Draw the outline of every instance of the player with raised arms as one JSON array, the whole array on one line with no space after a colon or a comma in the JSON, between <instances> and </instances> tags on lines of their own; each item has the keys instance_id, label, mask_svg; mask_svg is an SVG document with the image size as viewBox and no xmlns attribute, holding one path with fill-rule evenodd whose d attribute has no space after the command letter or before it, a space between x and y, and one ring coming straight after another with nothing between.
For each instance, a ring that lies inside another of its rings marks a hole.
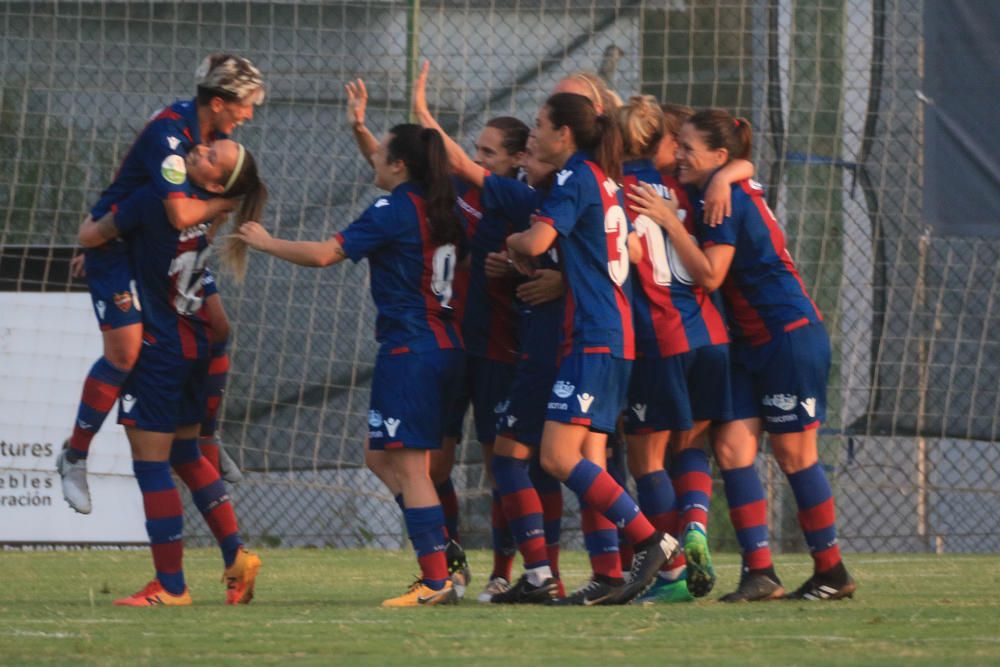
<instances>
[{"instance_id":1,"label":"player with raised arms","mask_svg":"<svg viewBox=\"0 0 1000 667\"><path fill-rule=\"evenodd\" d=\"M694 281L709 290L721 287L727 306L733 341L731 345L731 382L734 420L716 427L712 442L723 477L732 519L743 554L743 572L737 590L721 598L727 602L781 598L785 591L774 570L769 547L764 491L754 466L762 429L768 432L774 457L789 480L799 508L798 518L814 561L814 574L788 598L799 599L835 599L852 596L857 587L844 566L837 543L833 494L818 457L817 432L825 417L826 386L830 365L830 343L819 310L808 295L786 246L783 232L765 200L762 187L750 179L732 185L732 213L718 226L696 225L697 242L685 230L672 207L647 185L631 187L634 210L662 224ZM679 181L693 188L696 202L720 168L735 159L749 159L753 134L748 122L717 108L695 112L681 128L677 153Z\"/></svg>"},{"instance_id":2,"label":"player with raised arms","mask_svg":"<svg viewBox=\"0 0 1000 667\"><path fill-rule=\"evenodd\" d=\"M138 293L142 301L143 347L137 363L124 385L119 408L119 423L124 425L132 448L133 468L142 494L156 577L138 593L114 601L117 606L175 606L192 604L183 574L183 507L171 475L171 466L191 491L193 498L217 540L222 552L228 604L246 604L252 600L260 558L244 549L231 501L215 467L200 452L197 440L206 409L211 343L203 277L212 232L213 213L201 223L180 228L171 221L158 187L152 183L142 186L96 222L88 218L80 228L80 243L85 247L99 247L121 236L127 236ZM238 220L258 219L267 196L252 156L239 143L220 139L209 146L194 145L184 158L186 178L192 184L191 194L203 199L209 196L242 197Z\"/></svg>"},{"instance_id":3,"label":"player with raised arms","mask_svg":"<svg viewBox=\"0 0 1000 667\"><path fill-rule=\"evenodd\" d=\"M459 599L447 567L444 513L428 471L429 452L441 447L445 418L463 374L464 356L461 333L452 306L454 272L464 241L464 231L454 207L455 197L443 142L438 131L401 123L386 133L371 156L377 187L390 193L377 199L356 221L328 240L315 242L274 239L260 224L249 222L240 227L239 237L252 247L299 265L325 267L345 260L369 259L372 295L377 308L376 339L380 344L372 382L366 463L400 502L422 574L404 595L383 601L383 607L420 606L453 603Z\"/></svg>"},{"instance_id":4,"label":"player with raised arms","mask_svg":"<svg viewBox=\"0 0 1000 667\"><path fill-rule=\"evenodd\" d=\"M205 58L196 72L197 98L175 103L155 114L133 143L113 181L90 212L89 220L99 220L116 204L144 185L151 184L162 198L171 223L183 229L232 210L237 203L223 197L204 200L194 196L186 175L186 156L193 146L225 137L246 120L252 119L254 106L263 102L264 90L260 73L248 59L228 54L213 54ZM137 298L126 240L119 238L99 247L87 249L83 255L86 277L104 342L103 356L93 365L86 378L74 428L57 460L64 497L73 509L86 515L91 509L86 463L90 444L119 395L121 387L138 358L142 344L141 300ZM202 430L201 447L216 467L220 468L220 449L215 439L216 418L229 364L226 348L229 325L211 273L205 272L207 315L211 324L212 357L206 417ZM222 451L227 480L239 481L239 470Z\"/></svg>"},{"instance_id":5,"label":"player with raised arms","mask_svg":"<svg viewBox=\"0 0 1000 667\"><path fill-rule=\"evenodd\" d=\"M597 112L588 98L571 93L556 93L540 109L532 135L535 156L559 169L552 191L535 214L531 228L513 235L506 240L512 259L526 274L534 268L526 260L546 253L558 239L567 285L564 354L549 398L541 445L542 466L578 495L581 506L606 522L586 536L594 572L592 580L564 599L561 603L586 605L625 603L646 591L662 564L678 550L677 541L655 529L628 495L603 468L607 438L625 404L628 381L634 350L629 274L629 226L616 180L621 177L622 143L616 123ZM624 580L618 558L616 525L621 526L636 549L629 580ZM600 540L588 539L598 532Z\"/></svg>"},{"instance_id":6,"label":"player with raised arms","mask_svg":"<svg viewBox=\"0 0 1000 667\"><path fill-rule=\"evenodd\" d=\"M673 469L681 471L676 480L686 487L697 471L698 491L705 495L711 484L707 455L694 444L712 421L730 421L728 335L724 319L705 290L694 285L678 258L665 231L648 217L630 212L630 219L643 246L633 298L637 362L631 375L625 423L629 471L635 479L639 506L659 531L679 535L684 528L684 553L664 565L652 589L643 596L643 601L685 601L708 594L714 584L715 576L706 541L707 499L701 504L704 514L678 526L677 495L664 465L671 434L679 434L680 451L675 451ZM639 183L648 184L665 199L671 196L659 171L668 167L659 156L667 131L663 111L652 96L634 96L616 112L624 143L623 188ZM730 184L753 175L753 166L741 159L728 164L714 180L715 198L730 198Z\"/></svg>"}]
</instances>

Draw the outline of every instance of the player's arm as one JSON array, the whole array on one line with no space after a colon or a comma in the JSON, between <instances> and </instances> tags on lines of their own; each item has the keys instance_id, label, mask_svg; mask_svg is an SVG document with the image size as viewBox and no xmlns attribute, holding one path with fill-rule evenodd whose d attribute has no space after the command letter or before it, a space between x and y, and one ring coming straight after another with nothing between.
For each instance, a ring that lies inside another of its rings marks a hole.
<instances>
[{"instance_id":1,"label":"player's arm","mask_svg":"<svg viewBox=\"0 0 1000 667\"><path fill-rule=\"evenodd\" d=\"M529 229L508 236L506 241L509 252L528 257L534 257L542 254L548 250L558 238L558 233L553 225L541 220L535 220Z\"/></svg>"},{"instance_id":2,"label":"player's arm","mask_svg":"<svg viewBox=\"0 0 1000 667\"><path fill-rule=\"evenodd\" d=\"M379 141L366 126L365 118L368 95L363 79L358 78L353 82L348 82L345 86L348 100L347 109L347 119L352 131L360 153L369 164L373 165L373 156L378 148Z\"/></svg>"},{"instance_id":3,"label":"player's arm","mask_svg":"<svg viewBox=\"0 0 1000 667\"><path fill-rule=\"evenodd\" d=\"M169 222L175 229L182 230L210 220L214 220L236 209L240 200L234 198L226 198L218 197L207 200L188 197L172 197L164 200L164 205Z\"/></svg>"},{"instance_id":4,"label":"player's arm","mask_svg":"<svg viewBox=\"0 0 1000 667\"><path fill-rule=\"evenodd\" d=\"M658 224L667 231L670 240L682 263L696 283L710 291L717 289L723 282L733 259L735 245L717 244L703 250L687 231L677 215L676 208L676 198L671 192L671 199L665 199L649 184L632 185L627 195L631 201L630 207L637 215L645 215Z\"/></svg>"},{"instance_id":5,"label":"player's arm","mask_svg":"<svg viewBox=\"0 0 1000 667\"><path fill-rule=\"evenodd\" d=\"M78 233L78 238L80 245L86 248L98 247L119 236L119 231L114 222L114 212L109 212L95 222L89 214L81 224Z\"/></svg>"},{"instance_id":6,"label":"player's arm","mask_svg":"<svg viewBox=\"0 0 1000 667\"><path fill-rule=\"evenodd\" d=\"M531 305L539 305L560 298L565 294L566 288L561 271L550 269L536 269L531 278L517 287L516 294L519 299Z\"/></svg>"},{"instance_id":7,"label":"player's arm","mask_svg":"<svg viewBox=\"0 0 1000 667\"><path fill-rule=\"evenodd\" d=\"M424 61L413 88L412 97L413 111L418 123L423 127L438 130L445 144L450 167L458 177L477 187L482 187L489 172L474 162L456 141L452 139L438 123L429 110L426 99L426 86L429 69L429 61Z\"/></svg>"},{"instance_id":8,"label":"player's arm","mask_svg":"<svg viewBox=\"0 0 1000 667\"><path fill-rule=\"evenodd\" d=\"M324 241L290 241L272 237L259 223L250 221L242 224L234 234L251 247L255 249L299 265L313 267L326 267L343 261L347 256L337 238L333 237Z\"/></svg>"},{"instance_id":9,"label":"player's arm","mask_svg":"<svg viewBox=\"0 0 1000 667\"><path fill-rule=\"evenodd\" d=\"M721 224L725 218L732 215L732 184L753 177L755 170L752 162L741 159L734 159L721 168L714 176L705 192L704 202L703 222L712 228Z\"/></svg>"}]
</instances>

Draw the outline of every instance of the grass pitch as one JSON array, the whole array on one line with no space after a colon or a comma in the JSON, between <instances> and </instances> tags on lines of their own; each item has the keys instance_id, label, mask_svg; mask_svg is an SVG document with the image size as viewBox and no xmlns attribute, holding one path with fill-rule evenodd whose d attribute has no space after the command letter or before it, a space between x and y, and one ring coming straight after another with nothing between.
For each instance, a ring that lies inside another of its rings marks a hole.
<instances>
[{"instance_id":1,"label":"grass pitch","mask_svg":"<svg viewBox=\"0 0 1000 667\"><path fill-rule=\"evenodd\" d=\"M850 555L847 561L860 586L856 600L831 603L776 602L725 606L709 600L670 606L561 609L530 607L490 607L473 601L490 569L490 554L471 553L474 576L470 599L456 607L391 610L378 608L381 600L404 591L416 568L410 552L323 550L272 550L261 552L264 562L254 603L245 607L225 607L217 550L193 549L186 554L186 573L196 605L188 608L122 609L111 607L111 599L137 591L151 576L149 552L0 552L0 664L364 664L707 664L760 665L877 664L999 664L1000 656L1000 558L977 556ZM780 556L777 570L791 589L810 573L807 555ZM563 555L563 576L572 587L582 582L588 573L585 555L576 552ZM736 556L717 557L720 580L713 597L734 588L738 574Z\"/></svg>"}]
</instances>

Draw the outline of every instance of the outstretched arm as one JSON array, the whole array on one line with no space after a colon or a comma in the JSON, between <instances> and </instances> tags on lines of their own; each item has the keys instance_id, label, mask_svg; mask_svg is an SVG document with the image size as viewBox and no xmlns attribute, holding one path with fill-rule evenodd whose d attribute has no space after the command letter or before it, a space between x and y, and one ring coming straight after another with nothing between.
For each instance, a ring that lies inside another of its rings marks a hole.
<instances>
[{"instance_id":1,"label":"outstretched arm","mask_svg":"<svg viewBox=\"0 0 1000 667\"><path fill-rule=\"evenodd\" d=\"M413 110L418 122L424 127L434 129L440 133L445 144L450 166L458 177L477 187L483 187L487 171L473 161L457 142L452 139L437 122L429 110L426 99L426 85L430 66L429 61L425 61L415 82L412 96Z\"/></svg>"},{"instance_id":2,"label":"outstretched arm","mask_svg":"<svg viewBox=\"0 0 1000 667\"><path fill-rule=\"evenodd\" d=\"M360 153L369 164L373 165L373 155L378 147L378 140L367 127L365 123L365 116L368 97L367 91L363 80L359 78L353 82L349 82L344 86L348 96L347 119L351 127Z\"/></svg>"},{"instance_id":3,"label":"outstretched arm","mask_svg":"<svg viewBox=\"0 0 1000 667\"><path fill-rule=\"evenodd\" d=\"M307 241L289 241L272 237L258 222L244 222L234 235L255 249L299 265L313 267L326 267L344 260L347 256L336 237L317 242Z\"/></svg>"}]
</instances>

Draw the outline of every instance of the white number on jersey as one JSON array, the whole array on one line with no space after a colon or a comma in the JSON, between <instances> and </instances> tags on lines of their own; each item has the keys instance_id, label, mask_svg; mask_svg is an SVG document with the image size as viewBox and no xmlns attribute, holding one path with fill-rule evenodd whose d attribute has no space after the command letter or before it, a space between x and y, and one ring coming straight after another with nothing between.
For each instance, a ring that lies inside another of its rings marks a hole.
<instances>
[{"instance_id":1,"label":"white number on jersey","mask_svg":"<svg viewBox=\"0 0 1000 667\"><path fill-rule=\"evenodd\" d=\"M176 293L174 300L174 306L179 315L191 315L200 309L204 301L202 280L205 266L207 262L210 248L206 247L200 251L192 250L183 253L172 260L168 275L174 279Z\"/></svg>"},{"instance_id":2,"label":"white number on jersey","mask_svg":"<svg viewBox=\"0 0 1000 667\"><path fill-rule=\"evenodd\" d=\"M438 247L435 251L432 262L432 277L431 288L434 294L439 297L442 308L451 308L450 301L453 295L453 283L457 258L455 244L447 244Z\"/></svg>"},{"instance_id":3,"label":"white number on jersey","mask_svg":"<svg viewBox=\"0 0 1000 667\"><path fill-rule=\"evenodd\" d=\"M689 285L694 284L690 274L681 261L676 249L659 226L645 215L639 215L634 223L638 236L644 240L644 246L653 268L653 279L655 284L668 287L674 279L681 283ZM692 236L692 240L697 243L696 239Z\"/></svg>"},{"instance_id":4,"label":"white number on jersey","mask_svg":"<svg viewBox=\"0 0 1000 667\"><path fill-rule=\"evenodd\" d=\"M621 206L615 204L608 209L605 216L605 234L616 234L615 241L614 254L609 247L609 256L608 267L609 275L613 283L619 286L623 285L628 278L629 270L629 259L627 247L628 227L626 216Z\"/></svg>"}]
</instances>

